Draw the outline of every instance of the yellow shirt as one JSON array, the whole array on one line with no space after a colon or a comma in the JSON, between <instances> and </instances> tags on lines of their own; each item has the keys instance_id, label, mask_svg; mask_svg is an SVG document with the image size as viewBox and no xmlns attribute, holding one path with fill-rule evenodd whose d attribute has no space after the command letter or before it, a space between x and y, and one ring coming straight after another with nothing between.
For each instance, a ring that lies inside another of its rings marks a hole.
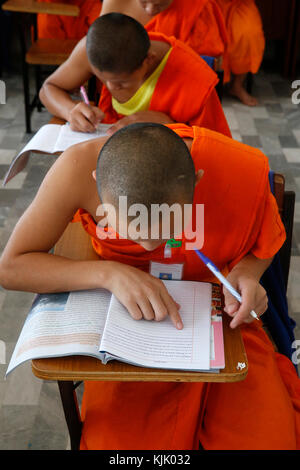
<instances>
[{"instance_id":1,"label":"yellow shirt","mask_svg":"<svg viewBox=\"0 0 300 470\"><path fill-rule=\"evenodd\" d=\"M160 75L162 72L167 61L172 48L170 48L158 66L154 71L145 81L132 97L128 101L124 103L120 103L114 98L112 98L112 105L114 110L119 114L125 115L130 115L139 111L143 111L149 109L150 102L158 80Z\"/></svg>"}]
</instances>

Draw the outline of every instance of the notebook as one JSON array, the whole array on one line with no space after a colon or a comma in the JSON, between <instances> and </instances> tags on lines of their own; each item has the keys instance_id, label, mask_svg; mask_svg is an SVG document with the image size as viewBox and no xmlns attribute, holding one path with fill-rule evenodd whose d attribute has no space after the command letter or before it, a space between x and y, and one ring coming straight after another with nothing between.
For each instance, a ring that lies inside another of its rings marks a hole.
<instances>
[{"instance_id":1,"label":"notebook","mask_svg":"<svg viewBox=\"0 0 300 470\"><path fill-rule=\"evenodd\" d=\"M21 171L24 169L32 152L51 154L58 154L64 151L71 146L85 141L105 136L107 131L112 126L108 124L99 124L97 128L96 132L90 133L76 132L71 130L69 123L63 125L53 124L49 124L42 126L39 130L21 151L13 160L3 181L3 186Z\"/></svg>"}]
</instances>

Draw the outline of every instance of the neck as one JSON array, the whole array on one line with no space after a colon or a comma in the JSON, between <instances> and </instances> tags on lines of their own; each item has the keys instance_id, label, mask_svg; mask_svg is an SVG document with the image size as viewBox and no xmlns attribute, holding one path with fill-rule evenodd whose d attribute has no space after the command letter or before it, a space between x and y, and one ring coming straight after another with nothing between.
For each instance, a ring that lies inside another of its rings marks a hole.
<instances>
[{"instance_id":1,"label":"neck","mask_svg":"<svg viewBox=\"0 0 300 470\"><path fill-rule=\"evenodd\" d=\"M149 65L145 76L145 80L151 75L158 66L164 57L171 47L169 43L157 41L151 41L150 47L149 50L149 55L154 59L150 61L149 60Z\"/></svg>"}]
</instances>

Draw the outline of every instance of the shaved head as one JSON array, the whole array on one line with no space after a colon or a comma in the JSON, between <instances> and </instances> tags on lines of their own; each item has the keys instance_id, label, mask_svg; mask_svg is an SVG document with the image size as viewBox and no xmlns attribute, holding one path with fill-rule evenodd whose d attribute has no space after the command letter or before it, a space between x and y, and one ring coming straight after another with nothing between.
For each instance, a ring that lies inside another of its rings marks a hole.
<instances>
[{"instance_id":1,"label":"shaved head","mask_svg":"<svg viewBox=\"0 0 300 470\"><path fill-rule=\"evenodd\" d=\"M134 19L126 15L115 13L111 13L98 17L91 26L87 34L86 48L89 61L95 68L102 72L121 73L126 73L130 74L140 68L148 53L150 46L150 42L148 34L142 25Z\"/></svg>"},{"instance_id":2,"label":"shaved head","mask_svg":"<svg viewBox=\"0 0 300 470\"><path fill-rule=\"evenodd\" d=\"M195 183L195 168L189 151L185 143L177 134L167 127L159 124L149 123L135 123L121 129L109 138L101 150L98 158L96 174L98 192L102 202L109 203L117 207L120 196L127 196L128 204L144 204L149 210L152 204L170 204L177 203L188 204L192 203Z\"/></svg>"}]
</instances>

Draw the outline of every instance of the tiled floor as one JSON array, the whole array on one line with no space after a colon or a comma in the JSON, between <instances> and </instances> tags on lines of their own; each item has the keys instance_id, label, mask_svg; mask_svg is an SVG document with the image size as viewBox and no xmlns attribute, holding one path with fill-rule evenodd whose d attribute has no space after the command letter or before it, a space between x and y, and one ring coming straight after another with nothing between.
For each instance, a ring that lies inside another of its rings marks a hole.
<instances>
[{"instance_id":1,"label":"tiled floor","mask_svg":"<svg viewBox=\"0 0 300 470\"><path fill-rule=\"evenodd\" d=\"M224 99L223 104L234 138L261 149L268 155L272 169L285 174L287 189L296 191L296 207L292 257L289 284L289 295L290 315L297 321L296 336L300 340L300 156L300 107L291 103L291 84L278 75L261 73L255 79L254 91L260 100L259 107L248 108L228 97ZM31 372L30 364L23 364L4 381L4 375L8 365L0 364L0 449L66 449L68 445L68 435L56 383L43 382L35 378ZM0 188L0 253L4 247L16 223L33 198L45 173L54 161L54 157L33 155L26 169L4 188ZM6 80L7 92L7 105L0 105L0 180L4 177L12 158L24 145L30 136L24 135L24 124L21 81L19 76ZM32 301L33 295L28 293L7 292L0 288L0 340L4 341L6 346L6 362L8 362ZM44 109L42 113L35 113L33 117L33 129L37 130L41 125L48 122L49 115Z\"/></svg>"}]
</instances>

